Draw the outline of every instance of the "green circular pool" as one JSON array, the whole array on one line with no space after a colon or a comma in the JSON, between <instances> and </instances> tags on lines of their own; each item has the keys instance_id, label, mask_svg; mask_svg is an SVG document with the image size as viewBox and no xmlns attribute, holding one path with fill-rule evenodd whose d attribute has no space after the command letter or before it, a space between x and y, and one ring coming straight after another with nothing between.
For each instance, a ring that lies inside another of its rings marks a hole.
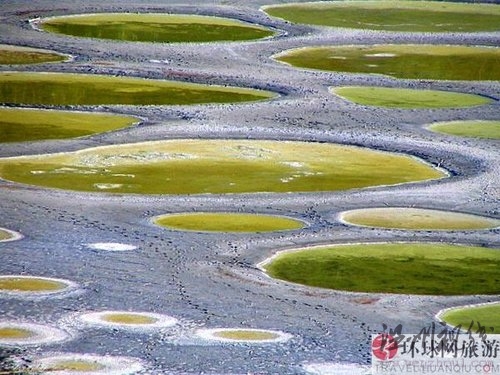
<instances>
[{"instance_id":1,"label":"green circular pool","mask_svg":"<svg viewBox=\"0 0 500 375\"><path fill-rule=\"evenodd\" d=\"M15 108L0 108L0 143L7 142L20 142L44 140L61 139L88 136L94 134L121 129L132 125L140 121L138 118L129 116L89 112L51 111L35 109Z\"/></svg>"},{"instance_id":2,"label":"green circular pool","mask_svg":"<svg viewBox=\"0 0 500 375\"><path fill-rule=\"evenodd\" d=\"M277 60L297 67L347 73L380 74L403 79L417 79L478 81L483 80L495 81L500 79L500 70L496 68L500 60L500 48L473 46L447 45L382 44L377 45L322 46L300 48L285 51L273 57Z\"/></svg>"},{"instance_id":3,"label":"green circular pool","mask_svg":"<svg viewBox=\"0 0 500 375\"><path fill-rule=\"evenodd\" d=\"M365 86L345 86L331 88L332 93L340 97L358 104L369 106L375 106L391 108L417 109L452 108L469 107L483 105L492 103L495 100L482 96L473 94L434 90L428 90Z\"/></svg>"},{"instance_id":4,"label":"green circular pool","mask_svg":"<svg viewBox=\"0 0 500 375\"><path fill-rule=\"evenodd\" d=\"M185 139L96 147L73 152L0 159L0 177L12 181L46 187L80 191L147 194L210 194L333 191L440 179L448 175L415 157L364 148L334 144L307 142L246 140L191 140Z\"/></svg>"},{"instance_id":5,"label":"green circular pool","mask_svg":"<svg viewBox=\"0 0 500 375\"><path fill-rule=\"evenodd\" d=\"M68 105L99 105L103 104L130 105L182 105L216 103L225 103L255 101L274 98L278 95L268 91L254 89L179 82L175 81L83 74L54 73L16 72L0 72L0 102L12 104L47 105L57 106Z\"/></svg>"},{"instance_id":6,"label":"green circular pool","mask_svg":"<svg viewBox=\"0 0 500 375\"><path fill-rule=\"evenodd\" d=\"M273 278L309 286L354 292L411 294L424 295L474 295L478 294L493 295L500 294L500 249L463 245L436 243L365 243L358 244L334 245L299 249L287 252L282 252L262 263L261 267Z\"/></svg>"},{"instance_id":7,"label":"green circular pool","mask_svg":"<svg viewBox=\"0 0 500 375\"><path fill-rule=\"evenodd\" d=\"M330 1L272 5L263 7L264 11L272 16L282 18L295 23L348 28L375 30L416 32L463 32L496 31L500 30L500 6L493 4L463 3L434 1L386 1Z\"/></svg>"},{"instance_id":8,"label":"green circular pool","mask_svg":"<svg viewBox=\"0 0 500 375\"><path fill-rule=\"evenodd\" d=\"M497 140L500 139L500 121L471 120L473 121L461 121L439 122L428 125L428 129L434 132L458 136L474 138L493 139Z\"/></svg>"},{"instance_id":9,"label":"green circular pool","mask_svg":"<svg viewBox=\"0 0 500 375\"><path fill-rule=\"evenodd\" d=\"M456 212L427 209L400 207L381 207L352 210L343 212L340 216L341 220L349 224L355 225L393 229L424 230L475 230L490 229L500 227L500 220L474 215Z\"/></svg>"},{"instance_id":10,"label":"green circular pool","mask_svg":"<svg viewBox=\"0 0 500 375\"><path fill-rule=\"evenodd\" d=\"M198 213L186 213L162 215L154 219L154 223L168 229L207 232L267 232L302 229L306 224L298 220L280 216L243 213L219 212L200 212Z\"/></svg>"}]
</instances>

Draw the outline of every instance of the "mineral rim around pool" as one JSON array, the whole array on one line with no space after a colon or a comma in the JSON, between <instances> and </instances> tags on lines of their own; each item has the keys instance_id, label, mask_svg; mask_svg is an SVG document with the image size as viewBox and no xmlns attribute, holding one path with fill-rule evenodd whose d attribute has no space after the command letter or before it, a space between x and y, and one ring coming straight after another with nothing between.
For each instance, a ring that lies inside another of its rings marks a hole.
<instances>
[{"instance_id":1,"label":"mineral rim around pool","mask_svg":"<svg viewBox=\"0 0 500 375\"><path fill-rule=\"evenodd\" d=\"M285 51L273 57L277 60L298 67L339 72L381 74L398 78L411 79L456 80L500 80L500 70L496 68L500 60L500 48L441 45L389 45L364 45L307 47Z\"/></svg>"},{"instance_id":2,"label":"mineral rim around pool","mask_svg":"<svg viewBox=\"0 0 500 375\"><path fill-rule=\"evenodd\" d=\"M140 121L139 119L131 116L127 116L102 113L92 113L61 111L51 111L35 109L7 108L0 108L0 142L20 142L53 139L61 139L86 136L93 134L115 130L130 126Z\"/></svg>"},{"instance_id":3,"label":"mineral rim around pool","mask_svg":"<svg viewBox=\"0 0 500 375\"><path fill-rule=\"evenodd\" d=\"M38 372L62 374L100 374L112 375L133 374L142 370L143 368L141 361L130 357L112 356L106 356L91 354L63 353L65 354L54 354L35 359L30 367L32 371Z\"/></svg>"},{"instance_id":4,"label":"mineral rim around pool","mask_svg":"<svg viewBox=\"0 0 500 375\"><path fill-rule=\"evenodd\" d=\"M201 329L196 332L196 335L204 339L229 343L233 342L236 343L240 342L245 343L274 343L287 341L292 337L291 335L280 331L256 329L226 328L217 328L215 329Z\"/></svg>"},{"instance_id":5,"label":"mineral rim around pool","mask_svg":"<svg viewBox=\"0 0 500 375\"><path fill-rule=\"evenodd\" d=\"M423 32L459 32L498 31L500 27L500 7L493 4L460 4L449 2L417 1L330 1L295 4L285 4L267 6L263 7L264 11L273 17L280 17L292 22L298 23L349 28L396 31Z\"/></svg>"},{"instance_id":6,"label":"mineral rim around pool","mask_svg":"<svg viewBox=\"0 0 500 375\"><path fill-rule=\"evenodd\" d=\"M67 340L69 337L68 333L59 329L49 326L24 322L0 321L0 346L27 346L47 344Z\"/></svg>"},{"instance_id":7,"label":"mineral rim around pool","mask_svg":"<svg viewBox=\"0 0 500 375\"><path fill-rule=\"evenodd\" d=\"M340 214L340 219L349 224L371 227L417 230L469 230L490 229L500 227L500 220L474 215L462 213L427 209L396 207L384 207L380 208L369 208L346 211Z\"/></svg>"},{"instance_id":8,"label":"mineral rim around pool","mask_svg":"<svg viewBox=\"0 0 500 375\"><path fill-rule=\"evenodd\" d=\"M477 106L491 103L495 100L483 96L472 94L435 90L410 89L368 86L344 86L331 88L331 92L340 97L358 104L370 106L376 106L392 108L434 108L465 107Z\"/></svg>"},{"instance_id":9,"label":"mineral rim around pool","mask_svg":"<svg viewBox=\"0 0 500 375\"><path fill-rule=\"evenodd\" d=\"M149 13L143 14L119 13L103 13L97 14L65 16L49 18L42 20L41 25L44 30L57 33L82 37L87 37L128 41L169 43L184 42L240 41L258 39L274 35L273 31L262 26L226 18L194 15L158 14Z\"/></svg>"},{"instance_id":10,"label":"mineral rim around pool","mask_svg":"<svg viewBox=\"0 0 500 375\"><path fill-rule=\"evenodd\" d=\"M47 295L60 293L68 291L70 289L75 287L75 284L69 281L61 279L19 275L0 275L0 295L2 294L23 296L32 295Z\"/></svg>"},{"instance_id":11,"label":"mineral rim around pool","mask_svg":"<svg viewBox=\"0 0 500 375\"><path fill-rule=\"evenodd\" d=\"M416 243L373 243L321 246L281 252L258 265L272 277L303 285L354 292L432 295L496 295L500 293L500 249L474 246L437 243Z\"/></svg>"},{"instance_id":12,"label":"mineral rim around pool","mask_svg":"<svg viewBox=\"0 0 500 375\"><path fill-rule=\"evenodd\" d=\"M0 103L35 105L98 105L102 104L131 105L182 105L216 103L225 103L255 101L274 98L277 94L262 90L180 82L174 81L112 76L64 73L12 72L0 72Z\"/></svg>"},{"instance_id":13,"label":"mineral rim around pool","mask_svg":"<svg viewBox=\"0 0 500 375\"><path fill-rule=\"evenodd\" d=\"M22 238L22 236L21 234L11 230L3 228L0 227L0 242L5 242L14 241Z\"/></svg>"},{"instance_id":14,"label":"mineral rim around pool","mask_svg":"<svg viewBox=\"0 0 500 375\"><path fill-rule=\"evenodd\" d=\"M8 65L27 64L34 64L50 62L59 62L67 60L69 57L65 55L52 51L34 48L0 44L0 64Z\"/></svg>"},{"instance_id":15,"label":"mineral rim around pool","mask_svg":"<svg viewBox=\"0 0 500 375\"><path fill-rule=\"evenodd\" d=\"M184 194L330 191L431 180L446 177L445 173L414 157L358 147L323 143L232 140L172 140L92 148L71 153L29 156L0 159L0 178L32 185L80 191L151 194Z\"/></svg>"},{"instance_id":16,"label":"mineral rim around pool","mask_svg":"<svg viewBox=\"0 0 500 375\"><path fill-rule=\"evenodd\" d=\"M300 229L306 226L304 222L286 217L270 215L239 213L223 212L202 212L198 213L188 213L168 214L159 216L154 219L154 223L158 225L169 229L208 232L267 232L289 230Z\"/></svg>"},{"instance_id":17,"label":"mineral rim around pool","mask_svg":"<svg viewBox=\"0 0 500 375\"><path fill-rule=\"evenodd\" d=\"M169 327L173 326L177 323L177 319L166 315L144 312L114 311L104 311L100 312L96 312L86 313L79 316L79 320L85 323L98 325L112 328L135 329L144 329L148 330Z\"/></svg>"},{"instance_id":18,"label":"mineral rim around pool","mask_svg":"<svg viewBox=\"0 0 500 375\"><path fill-rule=\"evenodd\" d=\"M439 122L431 124L427 128L434 132L465 137L489 139L500 139L500 121L473 120L471 121L461 121Z\"/></svg>"}]
</instances>

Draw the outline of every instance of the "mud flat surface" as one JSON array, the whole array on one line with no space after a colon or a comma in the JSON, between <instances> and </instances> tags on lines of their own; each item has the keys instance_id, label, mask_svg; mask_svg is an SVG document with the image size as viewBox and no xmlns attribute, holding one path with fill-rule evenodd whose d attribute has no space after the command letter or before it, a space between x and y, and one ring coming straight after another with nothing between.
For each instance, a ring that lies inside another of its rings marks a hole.
<instances>
[{"instance_id":1,"label":"mud flat surface","mask_svg":"<svg viewBox=\"0 0 500 375\"><path fill-rule=\"evenodd\" d=\"M435 322L434 315L443 308L498 300L500 296L443 297L348 293L288 285L265 277L255 265L280 250L328 243L402 241L456 242L498 248L500 244L499 230L449 232L388 230L346 226L337 219L340 212L353 209L386 206L410 206L462 212L500 218L500 158L498 141L460 138L432 133L423 128L427 123L457 120L497 120L500 113L500 84L496 82L445 82L418 80L397 80L382 76L320 72L295 69L274 61L269 57L286 49L323 44L420 43L465 44L495 46L500 33L447 34L376 32L300 26L268 18L259 8L272 0L193 2L176 6L174 1L74 1L62 5L56 1L31 2L11 0L0 5L0 43L46 48L75 56L67 63L26 66L19 70L121 75L258 88L276 91L282 96L267 102L240 104L189 106L126 106L64 107L64 109L120 113L139 116L144 122L131 128L82 139L5 144L0 147L0 157L78 150L94 146L178 138L230 138L317 141L359 145L414 155L450 172L452 177L432 182L329 193L162 196L113 195L105 193L80 193L31 187L0 180L0 226L22 233L25 237L20 241L1 243L0 274L23 274L68 279L81 286L82 291L63 298L25 299L1 297L0 312L4 319L47 324L71 330L74 339L23 353L29 359L51 351L134 357L145 362L149 374L247 374L302 374L309 363L370 363L370 334L382 331L382 324L392 327L401 324L405 333L415 333ZM272 39L243 43L175 44L124 43L61 36L33 30L27 19L60 15L108 11L195 13L231 17L276 28L282 32ZM405 110L368 107L352 104L329 93L330 86L365 85L446 90L484 95L496 99L491 104L464 109ZM165 230L154 225L150 219L161 214L191 211L228 211L282 215L305 221L310 225L297 231L261 234L196 233ZM178 318L178 326L157 332L123 332L81 327L73 316L90 310L148 311ZM207 343L192 336L196 329L225 327L279 330L294 336L288 342L260 345ZM135 245L137 249L129 251L108 251L90 248L87 244L108 242ZM15 70L9 66L1 66L2 71Z\"/></svg>"}]
</instances>

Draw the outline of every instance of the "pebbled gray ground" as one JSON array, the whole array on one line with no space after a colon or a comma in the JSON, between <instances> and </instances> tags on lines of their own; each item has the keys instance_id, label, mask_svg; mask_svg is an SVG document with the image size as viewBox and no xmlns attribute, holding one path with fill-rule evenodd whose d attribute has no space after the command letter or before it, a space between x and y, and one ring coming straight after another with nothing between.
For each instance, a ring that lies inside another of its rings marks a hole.
<instances>
[{"instance_id":1,"label":"pebbled gray ground","mask_svg":"<svg viewBox=\"0 0 500 375\"><path fill-rule=\"evenodd\" d=\"M64 192L0 181L0 226L22 232L24 240L0 244L0 274L28 274L71 279L82 286L83 291L65 298L36 300L0 299L1 319L21 319L52 324L67 323L76 335L73 341L26 350L27 357L55 351L125 355L145 359L153 374L174 373L251 373L282 374L301 373L301 364L311 362L336 362L369 363L369 338L386 324L392 328L401 323L408 334L429 326L440 309L458 305L498 300L498 296L438 297L375 295L336 292L284 284L265 277L255 265L278 250L313 244L385 241L440 241L500 247L500 230L447 232L386 230L347 227L336 220L341 210L388 205L446 209L499 217L500 162L499 141L466 139L430 133L422 127L429 122L462 119L498 119L500 90L499 82L445 82L397 80L381 76L331 73L294 69L273 61L270 56L287 48L323 44L422 43L497 45L499 33L451 34L370 32L299 26L268 18L258 7L273 2L264 0L195 2L178 4L174 1L75 1L70 2L13 0L0 3L0 42L52 49L75 56L74 62L22 67L18 70L115 74L271 89L283 94L275 100L250 104L188 106L137 106L64 107L73 109L106 111L138 115L144 122L128 129L77 140L34 142L0 145L0 157L75 150L91 146L173 138L235 138L324 141L359 145L412 154L452 172L451 178L433 182L332 193L174 196L134 196ZM32 17L103 11L154 11L222 15L275 27L284 32L270 40L242 43L180 44L169 45L112 42L59 36L33 30L26 21ZM349 103L328 93L329 86L361 84L440 89L482 94L498 99L490 105L465 109L404 110L363 107ZM307 221L308 227L300 231L247 235L190 233L163 230L152 225L150 219L157 214L196 210L226 210L286 215ZM154 334L139 334L77 327L71 318L76 312L105 309L136 310L166 313L182 320L179 329ZM242 345L205 345L189 337L196 327L241 327L280 329L295 336L286 344L258 346ZM85 245L94 242L120 242L138 245L138 251L115 253L91 250ZM17 69L3 66L2 71Z\"/></svg>"}]
</instances>

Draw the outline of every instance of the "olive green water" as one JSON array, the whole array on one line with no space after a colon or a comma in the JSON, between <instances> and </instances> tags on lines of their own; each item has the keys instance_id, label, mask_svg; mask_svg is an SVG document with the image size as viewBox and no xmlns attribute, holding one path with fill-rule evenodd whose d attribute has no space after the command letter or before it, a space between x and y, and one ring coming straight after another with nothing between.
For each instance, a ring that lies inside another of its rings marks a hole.
<instances>
[{"instance_id":1,"label":"olive green water","mask_svg":"<svg viewBox=\"0 0 500 375\"><path fill-rule=\"evenodd\" d=\"M68 286L66 284L56 281L33 277L34 278L24 278L14 276L10 277L0 277L0 291L29 292L50 292L54 291L63 290Z\"/></svg>"},{"instance_id":2,"label":"olive green water","mask_svg":"<svg viewBox=\"0 0 500 375\"><path fill-rule=\"evenodd\" d=\"M105 321L113 323L122 324L127 324L144 325L156 323L157 319L152 317L140 314L128 313L110 313L105 315L101 318Z\"/></svg>"},{"instance_id":3,"label":"olive green water","mask_svg":"<svg viewBox=\"0 0 500 375\"><path fill-rule=\"evenodd\" d=\"M214 333L214 336L224 339L239 341L254 341L273 340L278 338L279 336L273 332L263 331L246 330L242 329L243 330L222 330Z\"/></svg>"},{"instance_id":4,"label":"olive green water","mask_svg":"<svg viewBox=\"0 0 500 375\"><path fill-rule=\"evenodd\" d=\"M89 373L98 372L104 370L105 366L95 362L80 360L74 359L76 360L62 360L55 362L51 364L49 369L44 369L44 373L50 374L51 373L57 374L58 373Z\"/></svg>"},{"instance_id":5,"label":"olive green water","mask_svg":"<svg viewBox=\"0 0 500 375\"><path fill-rule=\"evenodd\" d=\"M111 104L136 105L169 105L240 102L268 99L276 96L276 94L266 91L232 87L213 86L200 84L183 83L174 81L156 80L122 77L116 77L96 75L48 73L2 72L0 76L0 102L16 104L57 105L88 105Z\"/></svg>"},{"instance_id":6,"label":"olive green water","mask_svg":"<svg viewBox=\"0 0 500 375\"><path fill-rule=\"evenodd\" d=\"M130 116L125 116L101 113L91 113L60 111L51 111L27 109L4 108L0 108L0 143L5 142L20 142L53 139L62 139L85 136L102 132L120 129L132 125L140 120Z\"/></svg>"},{"instance_id":7,"label":"olive green water","mask_svg":"<svg viewBox=\"0 0 500 375\"><path fill-rule=\"evenodd\" d=\"M457 80L500 80L500 74L500 48L486 47L453 46L431 45L380 45L368 46L355 46L308 47L283 52L276 56L277 60L299 67L340 72L382 74L398 78L411 79Z\"/></svg>"},{"instance_id":8,"label":"olive green water","mask_svg":"<svg viewBox=\"0 0 500 375\"><path fill-rule=\"evenodd\" d=\"M372 106L376 106L392 108L406 108L410 109L427 108L454 108L477 106L492 103L493 99L488 98L478 95L454 92L431 90L421 90L366 86L347 86L345 87L335 87L331 89L332 93L358 104Z\"/></svg>"},{"instance_id":9,"label":"olive green water","mask_svg":"<svg viewBox=\"0 0 500 375\"><path fill-rule=\"evenodd\" d=\"M62 154L31 156L0 159L0 176L7 180L46 187L82 191L151 194L185 194L330 191L431 180L445 177L444 173L412 157L362 148L321 143L230 140L174 140L102 147Z\"/></svg>"},{"instance_id":10,"label":"olive green water","mask_svg":"<svg viewBox=\"0 0 500 375\"><path fill-rule=\"evenodd\" d=\"M0 241L4 241L13 238L13 234L11 232L4 230L0 228Z\"/></svg>"},{"instance_id":11,"label":"olive green water","mask_svg":"<svg viewBox=\"0 0 500 375\"><path fill-rule=\"evenodd\" d=\"M362 29L396 31L421 32L458 32L496 31L500 30L500 6L492 4L461 4L449 2L417 1L333 1L298 4L277 5L264 7L265 12L272 16L283 18L291 22L327 26Z\"/></svg>"},{"instance_id":12,"label":"olive green water","mask_svg":"<svg viewBox=\"0 0 500 375\"><path fill-rule=\"evenodd\" d=\"M204 213L168 214L157 217L154 222L158 225L171 229L195 231L220 232L266 232L299 229L305 226L303 222L289 218L278 216L254 214L234 213L225 212L211 213L206 212Z\"/></svg>"},{"instance_id":13,"label":"olive green water","mask_svg":"<svg viewBox=\"0 0 500 375\"><path fill-rule=\"evenodd\" d=\"M34 333L28 330L23 329L19 328L15 328L3 327L4 328L0 328L0 339L26 339L34 336Z\"/></svg>"},{"instance_id":14,"label":"olive green water","mask_svg":"<svg viewBox=\"0 0 500 375\"><path fill-rule=\"evenodd\" d=\"M18 46L6 45L0 44L0 64L6 65L35 64L51 62L61 62L67 59L68 57L54 52L31 48Z\"/></svg>"},{"instance_id":15,"label":"olive green water","mask_svg":"<svg viewBox=\"0 0 500 375\"><path fill-rule=\"evenodd\" d=\"M44 20L41 25L44 30L62 34L83 37L128 41L141 42L175 43L225 41L239 41L252 40L272 36L274 32L264 27L240 21L225 18L191 15L152 14L107 13L101 14L57 17Z\"/></svg>"},{"instance_id":16,"label":"olive green water","mask_svg":"<svg viewBox=\"0 0 500 375\"><path fill-rule=\"evenodd\" d=\"M341 214L341 218L348 223L365 226L385 228L417 230L475 230L488 229L500 227L500 220L462 213L426 209L395 207L384 207L380 208L371 208L346 211Z\"/></svg>"}]
</instances>

